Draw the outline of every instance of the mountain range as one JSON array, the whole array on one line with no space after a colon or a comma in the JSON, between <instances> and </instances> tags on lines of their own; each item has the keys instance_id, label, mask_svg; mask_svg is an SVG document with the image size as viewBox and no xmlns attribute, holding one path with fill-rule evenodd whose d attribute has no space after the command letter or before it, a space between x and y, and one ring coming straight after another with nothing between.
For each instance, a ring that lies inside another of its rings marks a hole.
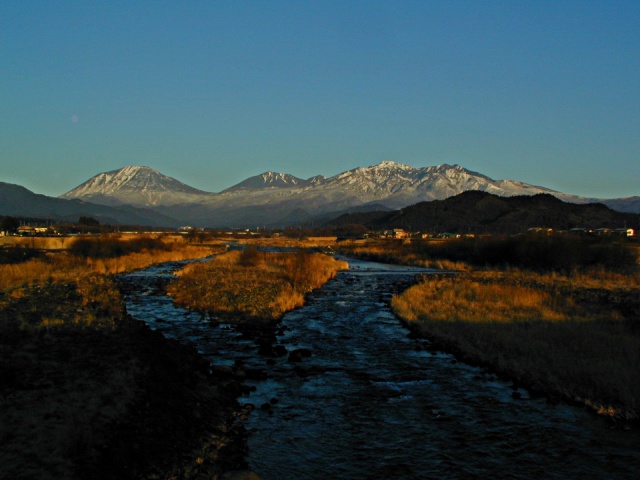
<instances>
[{"instance_id":1,"label":"mountain range","mask_svg":"<svg viewBox=\"0 0 640 480\"><path fill-rule=\"evenodd\" d=\"M101 210L100 215L114 218L121 223L124 214L147 217L148 221L139 223L170 226L185 225L217 227L273 227L308 224L319 225L344 213L360 211L391 211L424 201L441 200L471 190L486 192L502 197L542 194L548 194L566 202L577 203L601 202L621 211L640 212L640 197L605 200L570 195L542 187L511 180L495 180L457 165L444 164L422 168L386 161L369 167L352 169L331 177L319 176L303 179L285 173L267 172L249 178L218 193L198 190L146 166L129 166L116 170L98 174L55 200L59 202L84 202L76 205L94 205L112 210ZM0 214L18 214L6 212L5 199L0 206Z\"/></svg>"}]
</instances>

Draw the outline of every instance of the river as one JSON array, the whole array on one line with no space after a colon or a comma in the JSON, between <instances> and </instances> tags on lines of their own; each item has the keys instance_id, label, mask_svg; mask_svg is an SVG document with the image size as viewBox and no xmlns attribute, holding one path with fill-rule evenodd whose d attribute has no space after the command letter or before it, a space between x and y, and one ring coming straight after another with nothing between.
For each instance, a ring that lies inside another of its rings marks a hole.
<instances>
[{"instance_id":1,"label":"river","mask_svg":"<svg viewBox=\"0 0 640 480\"><path fill-rule=\"evenodd\" d=\"M511 479L553 478L640 479L640 432L634 428L600 418L579 407L550 403L544 398L535 398L486 370L459 362L453 356L433 350L427 340L410 337L389 309L391 295L407 287L422 270L349 259L351 268L309 296L306 306L286 314L274 332L277 348L259 350L257 334L208 320L207 316L176 307L162 289L180 263L159 265L120 277L126 286L126 302L129 313L170 337L194 344L213 365L241 367L254 374L245 382L253 391L239 400L256 406L245 424L250 433L248 463L264 480L492 478Z\"/></svg>"}]
</instances>

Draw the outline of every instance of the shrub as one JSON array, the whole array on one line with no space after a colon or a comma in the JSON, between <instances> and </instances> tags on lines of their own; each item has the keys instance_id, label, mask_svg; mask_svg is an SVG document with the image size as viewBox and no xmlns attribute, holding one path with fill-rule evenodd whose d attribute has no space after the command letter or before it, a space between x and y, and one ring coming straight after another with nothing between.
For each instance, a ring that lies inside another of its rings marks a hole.
<instances>
[{"instance_id":1,"label":"shrub","mask_svg":"<svg viewBox=\"0 0 640 480\"><path fill-rule=\"evenodd\" d=\"M133 253L137 253L146 250L168 250L171 248L160 239L147 236L142 236L127 240L114 237L100 236L96 238L80 238L74 241L69 249L70 253L83 258L113 258Z\"/></svg>"},{"instance_id":2,"label":"shrub","mask_svg":"<svg viewBox=\"0 0 640 480\"><path fill-rule=\"evenodd\" d=\"M15 247L4 248L0 248L0 264L13 264L25 262L31 259L38 258L43 258L44 254L40 251L36 249L23 246L13 246Z\"/></svg>"},{"instance_id":3,"label":"shrub","mask_svg":"<svg viewBox=\"0 0 640 480\"><path fill-rule=\"evenodd\" d=\"M457 239L442 241L416 241L406 244L395 241L383 242L376 246L354 247L349 248L350 252L355 251L381 261L412 263L434 262L440 260L455 262L463 262L479 267L515 267L544 272L551 271L566 272L597 267L602 267L612 271L625 271L636 266L637 254L629 245L611 238L597 237L523 235L514 237L500 236L480 238Z\"/></svg>"}]
</instances>

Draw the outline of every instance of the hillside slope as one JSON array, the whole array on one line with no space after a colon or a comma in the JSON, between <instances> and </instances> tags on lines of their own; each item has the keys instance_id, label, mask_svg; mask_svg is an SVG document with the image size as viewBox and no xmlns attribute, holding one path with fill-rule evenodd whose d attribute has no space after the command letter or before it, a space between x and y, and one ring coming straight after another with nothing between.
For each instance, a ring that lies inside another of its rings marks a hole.
<instances>
[{"instance_id":1,"label":"hillside slope","mask_svg":"<svg viewBox=\"0 0 640 480\"><path fill-rule=\"evenodd\" d=\"M486 192L469 191L446 199L420 203L389 213L377 215L373 218L356 214L342 216L329 223L334 225L362 224L371 229L380 229L403 228L408 230L425 232L478 233L517 233L532 228L552 228L558 230L566 230L574 228L638 228L640 221L639 215L617 212L600 203L576 204L564 202L549 194L540 194L529 196L500 197Z\"/></svg>"}]
</instances>

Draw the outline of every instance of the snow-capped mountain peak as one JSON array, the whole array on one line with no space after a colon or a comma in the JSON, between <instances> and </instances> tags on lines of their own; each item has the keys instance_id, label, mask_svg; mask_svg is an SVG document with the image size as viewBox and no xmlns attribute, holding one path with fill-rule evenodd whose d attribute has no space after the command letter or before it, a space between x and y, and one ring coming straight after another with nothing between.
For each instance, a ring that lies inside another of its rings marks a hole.
<instances>
[{"instance_id":1,"label":"snow-capped mountain peak","mask_svg":"<svg viewBox=\"0 0 640 480\"><path fill-rule=\"evenodd\" d=\"M289 174L270 171L268 171L261 174L248 178L224 191L228 192L240 190L252 190L268 188L285 188L305 186L311 182L308 180L304 180Z\"/></svg>"},{"instance_id":2,"label":"snow-capped mountain peak","mask_svg":"<svg viewBox=\"0 0 640 480\"><path fill-rule=\"evenodd\" d=\"M264 173L260 176L263 180L265 186L294 186L299 184L304 181L292 175L283 173L269 171Z\"/></svg>"},{"instance_id":3,"label":"snow-capped mountain peak","mask_svg":"<svg viewBox=\"0 0 640 480\"><path fill-rule=\"evenodd\" d=\"M117 170L101 173L61 196L68 199L77 198L109 204L130 204L149 206L164 204L184 203L209 194L189 186L171 177L165 175L150 167L144 166L126 166Z\"/></svg>"},{"instance_id":4,"label":"snow-capped mountain peak","mask_svg":"<svg viewBox=\"0 0 640 480\"><path fill-rule=\"evenodd\" d=\"M379 171L390 170L415 170L415 167L393 161L386 160L388 161L383 161L375 165L368 167L369 170L375 170Z\"/></svg>"}]
</instances>

